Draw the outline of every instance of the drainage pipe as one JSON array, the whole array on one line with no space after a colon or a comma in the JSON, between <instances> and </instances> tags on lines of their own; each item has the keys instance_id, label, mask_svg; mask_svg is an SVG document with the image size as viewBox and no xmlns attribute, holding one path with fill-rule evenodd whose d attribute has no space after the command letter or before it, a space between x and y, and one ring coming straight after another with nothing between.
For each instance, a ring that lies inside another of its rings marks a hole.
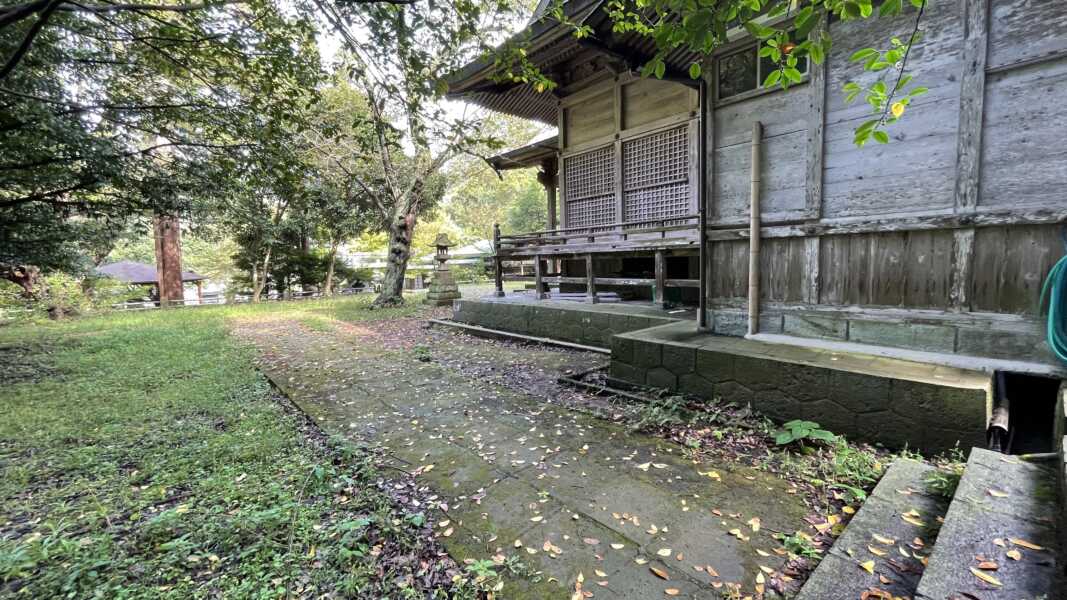
<instances>
[{"instance_id":1,"label":"drainage pipe","mask_svg":"<svg viewBox=\"0 0 1067 600\"><path fill-rule=\"evenodd\" d=\"M748 280L748 335L758 334L759 326L760 234L760 188L762 123L755 121L752 130L751 153L750 204L750 238Z\"/></svg>"},{"instance_id":2,"label":"drainage pipe","mask_svg":"<svg viewBox=\"0 0 1067 600\"><path fill-rule=\"evenodd\" d=\"M700 113L698 135L698 180L697 187L698 209L698 238L699 242L698 269L699 292L698 307L698 330L707 330L708 260L707 216L708 190L707 172L708 164L708 152L707 143L708 121L711 117L707 82L706 77L701 77L698 92Z\"/></svg>"}]
</instances>

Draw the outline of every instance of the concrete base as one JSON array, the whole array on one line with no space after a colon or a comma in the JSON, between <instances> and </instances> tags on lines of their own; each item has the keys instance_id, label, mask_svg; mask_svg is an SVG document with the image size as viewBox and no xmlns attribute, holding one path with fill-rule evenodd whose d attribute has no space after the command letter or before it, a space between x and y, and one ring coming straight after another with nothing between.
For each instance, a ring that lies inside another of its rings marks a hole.
<instances>
[{"instance_id":1,"label":"concrete base","mask_svg":"<svg viewBox=\"0 0 1067 600\"><path fill-rule=\"evenodd\" d=\"M423 302L435 306L450 306L461 297L458 287L453 278L450 271L446 270L440 270L435 272L426 297Z\"/></svg>"},{"instance_id":2,"label":"concrete base","mask_svg":"<svg viewBox=\"0 0 1067 600\"><path fill-rule=\"evenodd\" d=\"M455 303L453 319L459 322L533 336L544 337L591 346L610 348L613 335L694 318L692 312L672 313L644 304L616 303L590 303L559 300L540 300L511 296L500 298L492 296L478 300L460 300Z\"/></svg>"},{"instance_id":3,"label":"concrete base","mask_svg":"<svg viewBox=\"0 0 1067 600\"><path fill-rule=\"evenodd\" d=\"M801 418L816 422L834 432L896 448L906 447L931 452L947 451L959 442L962 447L984 446L987 421L991 408L991 375L987 373L861 353L768 343L749 339L702 334L689 327L670 325L616 336L612 342L611 376L622 380L698 396L750 405L778 422Z\"/></svg>"},{"instance_id":4,"label":"concrete base","mask_svg":"<svg viewBox=\"0 0 1067 600\"><path fill-rule=\"evenodd\" d=\"M492 297L479 300L462 300L455 303L454 320L478 326L612 349L611 377L624 381L714 399L750 405L778 422L801 418L811 420L834 432L896 448L907 447L934 453L947 450L959 443L962 447L983 446L992 398L991 374L980 371L880 355L877 347L851 344L849 350L784 344L698 332L690 314L673 314L646 304L601 304Z\"/></svg>"}]
</instances>

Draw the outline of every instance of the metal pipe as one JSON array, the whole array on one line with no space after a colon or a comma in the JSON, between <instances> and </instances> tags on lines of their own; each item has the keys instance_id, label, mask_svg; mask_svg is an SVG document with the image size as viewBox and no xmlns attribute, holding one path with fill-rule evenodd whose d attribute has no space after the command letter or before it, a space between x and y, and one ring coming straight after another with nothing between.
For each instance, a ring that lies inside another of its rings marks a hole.
<instances>
[{"instance_id":1,"label":"metal pipe","mask_svg":"<svg viewBox=\"0 0 1067 600\"><path fill-rule=\"evenodd\" d=\"M699 283L698 316L697 321L699 330L704 331L708 330L707 315L707 300L708 286L707 267L708 263L707 208L707 122L710 117L709 112L708 87L706 77L701 77L698 89L699 105L698 174L698 238L699 242L698 275Z\"/></svg>"},{"instance_id":2,"label":"metal pipe","mask_svg":"<svg viewBox=\"0 0 1067 600\"><path fill-rule=\"evenodd\" d=\"M750 205L750 237L748 281L748 335L755 335L759 329L759 294L760 264L760 185L762 124L757 120L753 125L752 131L751 152Z\"/></svg>"}]
</instances>

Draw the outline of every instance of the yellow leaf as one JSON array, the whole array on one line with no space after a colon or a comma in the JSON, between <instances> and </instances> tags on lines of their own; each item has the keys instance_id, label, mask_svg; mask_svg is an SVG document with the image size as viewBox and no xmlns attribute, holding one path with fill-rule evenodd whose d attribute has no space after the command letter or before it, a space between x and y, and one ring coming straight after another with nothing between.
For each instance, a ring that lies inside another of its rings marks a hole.
<instances>
[{"instance_id":1,"label":"yellow leaf","mask_svg":"<svg viewBox=\"0 0 1067 600\"><path fill-rule=\"evenodd\" d=\"M992 585L1001 586L1002 584L997 578L989 574L977 569L973 567L969 567L970 571L978 578L983 581Z\"/></svg>"},{"instance_id":2,"label":"yellow leaf","mask_svg":"<svg viewBox=\"0 0 1067 600\"><path fill-rule=\"evenodd\" d=\"M450 537L454 531L454 528L450 527L449 528L445 530L442 534L443 537Z\"/></svg>"},{"instance_id":3,"label":"yellow leaf","mask_svg":"<svg viewBox=\"0 0 1067 600\"><path fill-rule=\"evenodd\" d=\"M612 549L619 550L625 547L625 545L621 543L613 543L610 545Z\"/></svg>"},{"instance_id":4,"label":"yellow leaf","mask_svg":"<svg viewBox=\"0 0 1067 600\"><path fill-rule=\"evenodd\" d=\"M867 548L871 553L877 556L881 557L886 555L886 552L882 550L877 549L870 545L868 545Z\"/></svg>"},{"instance_id":5,"label":"yellow leaf","mask_svg":"<svg viewBox=\"0 0 1067 600\"><path fill-rule=\"evenodd\" d=\"M767 557L771 556L770 553L764 551L759 549L756 549L757 554L762 557Z\"/></svg>"},{"instance_id":6,"label":"yellow leaf","mask_svg":"<svg viewBox=\"0 0 1067 600\"><path fill-rule=\"evenodd\" d=\"M665 580L669 580L668 574L664 571L655 567L650 567L650 571L658 577Z\"/></svg>"},{"instance_id":7,"label":"yellow leaf","mask_svg":"<svg viewBox=\"0 0 1067 600\"><path fill-rule=\"evenodd\" d=\"M890 538L877 534L873 534L873 538L878 542L885 545L892 545L896 543L895 539Z\"/></svg>"},{"instance_id":8,"label":"yellow leaf","mask_svg":"<svg viewBox=\"0 0 1067 600\"><path fill-rule=\"evenodd\" d=\"M765 577L763 573L757 573L755 580L756 583L759 584L765 583Z\"/></svg>"},{"instance_id":9,"label":"yellow leaf","mask_svg":"<svg viewBox=\"0 0 1067 600\"><path fill-rule=\"evenodd\" d=\"M605 572L595 568L594 573L599 577L606 577L606 573Z\"/></svg>"},{"instance_id":10,"label":"yellow leaf","mask_svg":"<svg viewBox=\"0 0 1067 600\"><path fill-rule=\"evenodd\" d=\"M875 562L872 560L858 564L861 568L871 574L874 574L874 570Z\"/></svg>"},{"instance_id":11,"label":"yellow leaf","mask_svg":"<svg viewBox=\"0 0 1067 600\"><path fill-rule=\"evenodd\" d=\"M900 102L896 102L891 105L891 111L894 117L898 118L904 113L905 109L905 105Z\"/></svg>"},{"instance_id":12,"label":"yellow leaf","mask_svg":"<svg viewBox=\"0 0 1067 600\"><path fill-rule=\"evenodd\" d=\"M994 538L993 541L994 544L1000 547L1006 547L1006 542L1001 538Z\"/></svg>"},{"instance_id":13,"label":"yellow leaf","mask_svg":"<svg viewBox=\"0 0 1067 600\"><path fill-rule=\"evenodd\" d=\"M672 550L668 548L664 548L657 551L657 554L662 557L668 557L672 554Z\"/></svg>"},{"instance_id":14,"label":"yellow leaf","mask_svg":"<svg viewBox=\"0 0 1067 600\"><path fill-rule=\"evenodd\" d=\"M760 570L764 572L765 573L771 574L775 571L772 568L761 565L759 565Z\"/></svg>"},{"instance_id":15,"label":"yellow leaf","mask_svg":"<svg viewBox=\"0 0 1067 600\"><path fill-rule=\"evenodd\" d=\"M529 520L533 522L538 522L542 521L544 517L540 515L533 517Z\"/></svg>"},{"instance_id":16,"label":"yellow leaf","mask_svg":"<svg viewBox=\"0 0 1067 600\"><path fill-rule=\"evenodd\" d=\"M676 596L680 594L679 590L675 588L668 588L665 590L665 594L669 596Z\"/></svg>"},{"instance_id":17,"label":"yellow leaf","mask_svg":"<svg viewBox=\"0 0 1067 600\"><path fill-rule=\"evenodd\" d=\"M1043 547L1027 541L1020 539L1013 538L1009 538L1008 541L1013 544L1019 546L1033 550L1044 550Z\"/></svg>"},{"instance_id":18,"label":"yellow leaf","mask_svg":"<svg viewBox=\"0 0 1067 600\"><path fill-rule=\"evenodd\" d=\"M910 524L914 525L918 527L924 527L927 525L923 521L910 515L904 514L906 515L902 515L902 520Z\"/></svg>"},{"instance_id":19,"label":"yellow leaf","mask_svg":"<svg viewBox=\"0 0 1067 600\"><path fill-rule=\"evenodd\" d=\"M753 532L757 532L760 530L761 522L758 517L754 517L747 522L750 526Z\"/></svg>"},{"instance_id":20,"label":"yellow leaf","mask_svg":"<svg viewBox=\"0 0 1067 600\"><path fill-rule=\"evenodd\" d=\"M1004 498L1010 496L1009 492L1004 491L991 488L986 491L991 496L999 498Z\"/></svg>"},{"instance_id":21,"label":"yellow leaf","mask_svg":"<svg viewBox=\"0 0 1067 600\"><path fill-rule=\"evenodd\" d=\"M1021 560L1022 556L1020 552L1015 549L1013 549L1005 553L1008 557L1016 561Z\"/></svg>"},{"instance_id":22,"label":"yellow leaf","mask_svg":"<svg viewBox=\"0 0 1067 600\"><path fill-rule=\"evenodd\" d=\"M639 557L635 558L635 563L639 565L642 565L647 564L648 560L642 557Z\"/></svg>"}]
</instances>

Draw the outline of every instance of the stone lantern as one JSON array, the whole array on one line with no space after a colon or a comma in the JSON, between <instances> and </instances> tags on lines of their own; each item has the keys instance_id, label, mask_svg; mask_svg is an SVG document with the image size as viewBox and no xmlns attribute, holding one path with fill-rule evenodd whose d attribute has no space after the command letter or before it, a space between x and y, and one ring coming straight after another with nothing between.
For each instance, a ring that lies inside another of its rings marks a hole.
<instances>
[{"instance_id":1,"label":"stone lantern","mask_svg":"<svg viewBox=\"0 0 1067 600\"><path fill-rule=\"evenodd\" d=\"M456 299L460 298L458 287L446 263L450 256L448 250L453 245L446 233L439 233L433 244L436 249L434 258L436 264L425 303L435 306L451 306Z\"/></svg>"}]
</instances>

